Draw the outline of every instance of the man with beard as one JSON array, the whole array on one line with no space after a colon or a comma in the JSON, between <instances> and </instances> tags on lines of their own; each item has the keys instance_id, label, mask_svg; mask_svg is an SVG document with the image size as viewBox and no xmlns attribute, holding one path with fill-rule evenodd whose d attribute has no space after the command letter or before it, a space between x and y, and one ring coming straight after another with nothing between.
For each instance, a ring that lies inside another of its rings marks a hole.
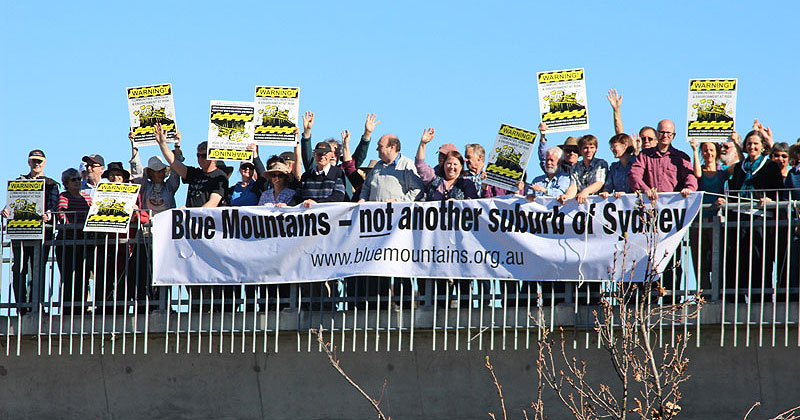
<instances>
[{"instance_id":1,"label":"man with beard","mask_svg":"<svg viewBox=\"0 0 800 420\"><path fill-rule=\"evenodd\" d=\"M740 139L736 131L733 131L728 140L720 144L720 154L719 158L720 162L720 170L729 170L730 173L733 167L740 161L741 155Z\"/></svg>"},{"instance_id":2,"label":"man with beard","mask_svg":"<svg viewBox=\"0 0 800 420\"><path fill-rule=\"evenodd\" d=\"M532 200L539 197L557 197L565 193L570 185L570 178L568 173L563 171L560 167L562 162L563 151L558 145L547 149L544 164L544 169L545 173L533 179L526 192L528 199Z\"/></svg>"},{"instance_id":3,"label":"man with beard","mask_svg":"<svg viewBox=\"0 0 800 420\"><path fill-rule=\"evenodd\" d=\"M568 173L573 165L577 162L580 156L578 148L578 139L571 136L565 140L565 143L559 146L563 152L560 167L561 170ZM545 134L548 129L547 123L541 122L538 127L540 134L540 144L538 152L540 164L540 166L544 172L545 168L546 152L548 150L547 145L547 141Z\"/></svg>"}]
</instances>

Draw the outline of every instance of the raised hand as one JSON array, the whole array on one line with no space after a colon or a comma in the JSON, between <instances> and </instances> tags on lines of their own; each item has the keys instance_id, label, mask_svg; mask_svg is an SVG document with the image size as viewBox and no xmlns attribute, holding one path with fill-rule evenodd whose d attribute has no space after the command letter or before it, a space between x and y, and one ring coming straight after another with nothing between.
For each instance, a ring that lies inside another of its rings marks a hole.
<instances>
[{"instance_id":1,"label":"raised hand","mask_svg":"<svg viewBox=\"0 0 800 420\"><path fill-rule=\"evenodd\" d=\"M614 110L619 110L620 108L623 96L620 94L618 95L617 91L614 89L609 89L607 96L607 98L610 104Z\"/></svg>"},{"instance_id":2,"label":"raised hand","mask_svg":"<svg viewBox=\"0 0 800 420\"><path fill-rule=\"evenodd\" d=\"M182 138L179 130L176 127L175 140L174 147L176 148L180 148L181 138Z\"/></svg>"},{"instance_id":3,"label":"raised hand","mask_svg":"<svg viewBox=\"0 0 800 420\"><path fill-rule=\"evenodd\" d=\"M365 125L364 136L369 137L375 129L376 125L380 123L380 120L377 120L377 116L373 113L369 113L366 118Z\"/></svg>"},{"instance_id":4,"label":"raised hand","mask_svg":"<svg viewBox=\"0 0 800 420\"><path fill-rule=\"evenodd\" d=\"M421 138L421 142L422 144L426 144L432 141L434 137L435 128L428 128L426 129L425 129Z\"/></svg>"},{"instance_id":5,"label":"raised hand","mask_svg":"<svg viewBox=\"0 0 800 420\"><path fill-rule=\"evenodd\" d=\"M349 145L350 138L350 134L349 130L343 130L341 133L342 143L343 147L345 147Z\"/></svg>"},{"instance_id":6,"label":"raised hand","mask_svg":"<svg viewBox=\"0 0 800 420\"><path fill-rule=\"evenodd\" d=\"M773 135L773 134L770 127L765 127L761 132L762 136L767 144L770 148L772 147L774 142Z\"/></svg>"},{"instance_id":7,"label":"raised hand","mask_svg":"<svg viewBox=\"0 0 800 420\"><path fill-rule=\"evenodd\" d=\"M131 143L133 147L134 143L136 135L132 129L129 131L128 137L131 142Z\"/></svg>"},{"instance_id":8,"label":"raised hand","mask_svg":"<svg viewBox=\"0 0 800 420\"><path fill-rule=\"evenodd\" d=\"M541 135L544 136L545 133L548 129L548 127L546 123L542 122L539 123L538 129Z\"/></svg>"},{"instance_id":9,"label":"raised hand","mask_svg":"<svg viewBox=\"0 0 800 420\"><path fill-rule=\"evenodd\" d=\"M311 130L314 124L314 117L315 119L314 113L310 111L306 111L302 116L304 130L303 133L303 137L308 138L310 137Z\"/></svg>"},{"instance_id":10,"label":"raised hand","mask_svg":"<svg viewBox=\"0 0 800 420\"><path fill-rule=\"evenodd\" d=\"M167 139L167 130L163 128L161 124L160 123L156 123L154 127L154 129L155 139L158 144L161 144L166 143Z\"/></svg>"},{"instance_id":11,"label":"raised hand","mask_svg":"<svg viewBox=\"0 0 800 420\"><path fill-rule=\"evenodd\" d=\"M246 150L250 151L254 154L252 155L253 159L254 159L258 157L258 145L255 143L250 143L246 148Z\"/></svg>"},{"instance_id":12,"label":"raised hand","mask_svg":"<svg viewBox=\"0 0 800 420\"><path fill-rule=\"evenodd\" d=\"M698 151L698 145L699 147L697 140L694 138L690 138L689 141L691 147L696 154Z\"/></svg>"}]
</instances>

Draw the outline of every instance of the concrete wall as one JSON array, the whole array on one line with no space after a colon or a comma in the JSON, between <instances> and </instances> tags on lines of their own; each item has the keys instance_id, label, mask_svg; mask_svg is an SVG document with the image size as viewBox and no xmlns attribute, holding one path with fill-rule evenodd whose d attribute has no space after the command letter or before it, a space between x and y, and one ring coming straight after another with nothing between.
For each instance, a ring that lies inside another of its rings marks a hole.
<instances>
[{"instance_id":1,"label":"concrete wall","mask_svg":"<svg viewBox=\"0 0 800 420\"><path fill-rule=\"evenodd\" d=\"M36 339L24 339L21 355L0 358L0 419L363 419L376 417L370 405L333 370L323 352L296 352L296 334L282 334L279 353L165 354L163 338L150 337L150 354L49 356L36 354ZM504 389L510 419L522 419L521 408L528 408L536 393L534 351L431 351L431 335L418 332L414 351L340 352L341 363L354 379L377 398L384 378L388 380L382 407L386 414L396 419L487 419L489 410L501 417L499 403L483 358L489 354ZM763 404L750 418L767 418L800 403L800 352L794 332L790 338L793 347L769 347L719 346L719 329L703 328L702 347L689 349L691 379L683 386L682 419L742 418L755 400ZM576 357L588 359L590 374L614 381L607 354L595 348L576 350ZM549 418L570 418L550 391L545 391L546 412Z\"/></svg>"}]
</instances>

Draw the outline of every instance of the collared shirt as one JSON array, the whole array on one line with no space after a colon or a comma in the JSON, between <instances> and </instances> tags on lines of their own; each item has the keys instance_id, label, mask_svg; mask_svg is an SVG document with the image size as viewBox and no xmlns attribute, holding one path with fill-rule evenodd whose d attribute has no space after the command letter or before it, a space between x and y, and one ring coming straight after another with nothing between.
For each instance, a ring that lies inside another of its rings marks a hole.
<instances>
[{"instance_id":1,"label":"collared shirt","mask_svg":"<svg viewBox=\"0 0 800 420\"><path fill-rule=\"evenodd\" d=\"M551 178L548 178L547 174L543 174L534 178L531 183L527 188L526 195L532 194L536 197L557 197L566 192L571 183L571 179L568 173L560 170ZM535 185L539 185L545 188L545 192L536 191L531 187Z\"/></svg>"},{"instance_id":2,"label":"collared shirt","mask_svg":"<svg viewBox=\"0 0 800 420\"><path fill-rule=\"evenodd\" d=\"M279 192L277 197L275 197L273 188L270 188L262 193L258 205L261 206L273 205L280 203L288 204L291 201L295 194L295 190L288 188L284 188Z\"/></svg>"},{"instance_id":3,"label":"collared shirt","mask_svg":"<svg viewBox=\"0 0 800 420\"><path fill-rule=\"evenodd\" d=\"M315 174L318 175L323 175L327 176L328 173L331 166L332 165L328 164L320 170L316 169L316 166L314 169Z\"/></svg>"},{"instance_id":4,"label":"collared shirt","mask_svg":"<svg viewBox=\"0 0 800 420\"><path fill-rule=\"evenodd\" d=\"M388 164L380 160L368 174L362 189L360 198L369 201L381 201L394 200L408 202L420 199L423 192L423 184L416 169L414 161L399 154L393 162Z\"/></svg>"},{"instance_id":5,"label":"collared shirt","mask_svg":"<svg viewBox=\"0 0 800 420\"><path fill-rule=\"evenodd\" d=\"M93 197L94 193L96 190L99 183L94 185L89 184L89 179L85 179L81 181L81 192L84 192Z\"/></svg>"},{"instance_id":6,"label":"collared shirt","mask_svg":"<svg viewBox=\"0 0 800 420\"><path fill-rule=\"evenodd\" d=\"M570 170L570 174L571 182L576 184L578 192L579 192L595 182L605 182L608 169L608 165L606 161L595 157L589 163L588 167L584 164L584 160L577 162Z\"/></svg>"},{"instance_id":7,"label":"collared shirt","mask_svg":"<svg viewBox=\"0 0 800 420\"><path fill-rule=\"evenodd\" d=\"M628 175L633 164L637 156L632 156L624 167L619 161L614 162L610 165L603 191L610 193L616 192L627 193L632 193L628 179Z\"/></svg>"},{"instance_id":8,"label":"collared shirt","mask_svg":"<svg viewBox=\"0 0 800 420\"><path fill-rule=\"evenodd\" d=\"M661 192L678 192L685 188L696 192L698 183L693 170L689 156L685 153L671 146L665 153L660 152L657 147L644 149L638 156L631 168L628 178L632 191L643 191L654 188Z\"/></svg>"}]
</instances>

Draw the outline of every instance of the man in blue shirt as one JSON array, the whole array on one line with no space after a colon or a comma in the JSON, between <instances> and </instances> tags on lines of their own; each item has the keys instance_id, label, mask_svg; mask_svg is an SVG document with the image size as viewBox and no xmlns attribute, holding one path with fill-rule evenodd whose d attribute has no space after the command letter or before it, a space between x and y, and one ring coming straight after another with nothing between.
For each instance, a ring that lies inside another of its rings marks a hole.
<instances>
[{"instance_id":1,"label":"man in blue shirt","mask_svg":"<svg viewBox=\"0 0 800 420\"><path fill-rule=\"evenodd\" d=\"M545 154L545 159L543 163L545 173L533 179L526 192L526 194L530 200L540 197L557 197L565 193L570 185L570 179L569 174L560 169L562 161L563 153L562 147L555 146L548 149Z\"/></svg>"}]
</instances>

